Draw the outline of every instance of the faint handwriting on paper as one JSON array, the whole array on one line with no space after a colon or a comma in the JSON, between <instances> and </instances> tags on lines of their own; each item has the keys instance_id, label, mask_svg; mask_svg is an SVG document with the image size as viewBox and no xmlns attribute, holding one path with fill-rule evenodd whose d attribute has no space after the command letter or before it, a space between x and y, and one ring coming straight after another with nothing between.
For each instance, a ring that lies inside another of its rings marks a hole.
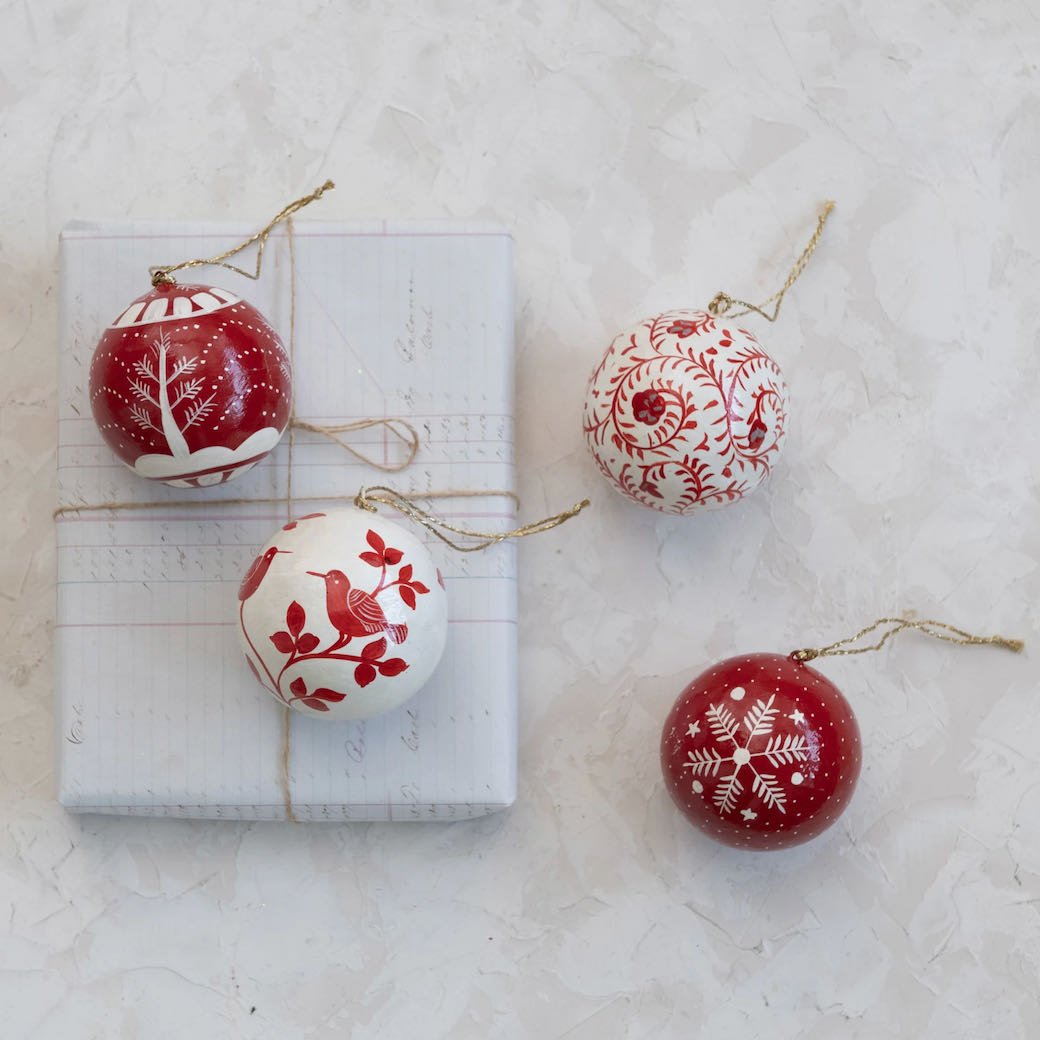
<instances>
[{"instance_id":1,"label":"faint handwriting on paper","mask_svg":"<svg viewBox=\"0 0 1040 1040\"><path fill-rule=\"evenodd\" d=\"M83 722L82 716L84 711L81 704L73 704L74 719L70 726L65 739L70 743L78 745L84 743Z\"/></svg>"},{"instance_id":2,"label":"faint handwriting on paper","mask_svg":"<svg viewBox=\"0 0 1040 1040\"><path fill-rule=\"evenodd\" d=\"M419 749L419 734L418 713L416 709L410 708L406 712L409 724L406 732L401 735L402 742L413 752L418 753Z\"/></svg>"},{"instance_id":3,"label":"faint handwriting on paper","mask_svg":"<svg viewBox=\"0 0 1040 1040\"><path fill-rule=\"evenodd\" d=\"M366 726L364 721L357 723L354 737L347 739L344 745L345 751L352 762L360 764L364 761L366 752Z\"/></svg>"}]
</instances>

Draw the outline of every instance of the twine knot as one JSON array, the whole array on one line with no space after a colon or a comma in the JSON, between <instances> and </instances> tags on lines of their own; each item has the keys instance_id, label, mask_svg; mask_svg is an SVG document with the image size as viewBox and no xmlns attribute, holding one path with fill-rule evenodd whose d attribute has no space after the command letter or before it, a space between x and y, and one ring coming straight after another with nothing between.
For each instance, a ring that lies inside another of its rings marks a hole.
<instances>
[{"instance_id":1,"label":"twine knot","mask_svg":"<svg viewBox=\"0 0 1040 1040\"><path fill-rule=\"evenodd\" d=\"M720 291L713 298L707 307L708 312L715 317L720 317L727 313L733 305L735 301L725 293Z\"/></svg>"},{"instance_id":2,"label":"twine knot","mask_svg":"<svg viewBox=\"0 0 1040 1040\"><path fill-rule=\"evenodd\" d=\"M373 514L377 513L376 507L369 502L367 498L367 489L362 487L358 492L354 499L354 505L359 509Z\"/></svg>"}]
</instances>

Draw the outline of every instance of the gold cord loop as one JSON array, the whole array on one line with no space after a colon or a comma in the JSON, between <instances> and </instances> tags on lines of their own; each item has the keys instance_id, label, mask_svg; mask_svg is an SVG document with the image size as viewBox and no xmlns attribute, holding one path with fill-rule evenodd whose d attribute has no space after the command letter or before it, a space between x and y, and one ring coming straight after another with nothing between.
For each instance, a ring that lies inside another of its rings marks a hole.
<instances>
[{"instance_id":1,"label":"gold cord loop","mask_svg":"<svg viewBox=\"0 0 1040 1040\"><path fill-rule=\"evenodd\" d=\"M335 185L330 179L310 194L294 201L285 207L262 229L235 247L208 259L194 259L167 266L152 266L149 270L153 287L174 282L173 272L180 270L203 266L220 266L254 280L259 278L261 270L264 251L267 239L276 226L290 217L304 207L317 200L328 190L332 190ZM255 244L258 244L255 271L252 273L225 261Z\"/></svg>"},{"instance_id":2,"label":"gold cord loop","mask_svg":"<svg viewBox=\"0 0 1040 1040\"><path fill-rule=\"evenodd\" d=\"M374 503L379 503L394 509L424 527L444 543L459 552L476 552L510 539L517 539L550 530L568 521L590 505L589 499L585 499L561 513L506 532L480 532L457 526L437 517L416 505L413 500L417 498L471 497L501 494L500 492L418 493L406 495L387 487L373 486L360 489L355 499L355 506L372 513L377 512ZM475 544L459 544L444 532L478 540Z\"/></svg>"},{"instance_id":3,"label":"gold cord loop","mask_svg":"<svg viewBox=\"0 0 1040 1040\"><path fill-rule=\"evenodd\" d=\"M880 650L890 638L902 631L912 629L939 640L960 645L992 645L1020 653L1024 648L1024 641L998 635L990 636L977 636L948 624L933 620L920 620L904 618L880 618L853 636L839 640L825 647L800 649L791 653L791 658L801 662L807 662L820 657L853 655ZM852 646L864 637L887 625L892 627L883 633L876 643L861 647Z\"/></svg>"},{"instance_id":4,"label":"gold cord loop","mask_svg":"<svg viewBox=\"0 0 1040 1040\"><path fill-rule=\"evenodd\" d=\"M811 238L789 273L782 288L758 305L731 296L724 292L717 292L707 307L708 312L715 317L726 315L735 306L744 308L731 316L740 317L753 312L772 322L777 319L784 296L802 274L817 246L828 218L835 206L834 201L827 201L823 206L818 217L817 226ZM772 304L774 305L770 314L767 309Z\"/></svg>"}]
</instances>

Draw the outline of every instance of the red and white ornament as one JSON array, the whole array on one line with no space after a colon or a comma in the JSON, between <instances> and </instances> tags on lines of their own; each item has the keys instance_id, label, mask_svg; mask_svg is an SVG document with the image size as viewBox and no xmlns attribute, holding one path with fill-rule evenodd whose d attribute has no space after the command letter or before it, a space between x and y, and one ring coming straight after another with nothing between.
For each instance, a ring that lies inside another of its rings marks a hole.
<instances>
[{"instance_id":1,"label":"red and white ornament","mask_svg":"<svg viewBox=\"0 0 1040 1040\"><path fill-rule=\"evenodd\" d=\"M776 461L786 432L789 402L788 391L779 368L751 333L729 320L696 310L673 310L643 321L616 337L590 379L585 400L583 425L588 447L602 473L630 500L667 513L679 514L723 506L747 495L766 478Z\"/></svg>"},{"instance_id":2,"label":"red and white ornament","mask_svg":"<svg viewBox=\"0 0 1040 1040\"><path fill-rule=\"evenodd\" d=\"M660 754L666 785L677 806L694 826L719 843L752 850L774 850L796 846L824 832L846 808L854 790L861 767L861 745L857 721L845 697L822 674L792 656L762 653L736 657L720 662L693 680L677 699L663 727Z\"/></svg>"},{"instance_id":3,"label":"red and white ornament","mask_svg":"<svg viewBox=\"0 0 1040 1040\"><path fill-rule=\"evenodd\" d=\"M404 527L358 508L306 515L285 525L263 548L240 584L238 617L241 643L247 662L258 682L284 705L311 716L330 719L363 719L394 709L415 695L432 675L443 653L447 636L447 598L442 577L424 544Z\"/></svg>"},{"instance_id":4,"label":"red and white ornament","mask_svg":"<svg viewBox=\"0 0 1040 1040\"><path fill-rule=\"evenodd\" d=\"M162 283L133 302L104 332L95 350L90 371L90 400L94 418L107 445L137 474L178 487L200 487L223 483L249 470L275 447L289 422L292 403L292 377L289 358L277 333L254 307L227 290L209 286Z\"/></svg>"}]
</instances>

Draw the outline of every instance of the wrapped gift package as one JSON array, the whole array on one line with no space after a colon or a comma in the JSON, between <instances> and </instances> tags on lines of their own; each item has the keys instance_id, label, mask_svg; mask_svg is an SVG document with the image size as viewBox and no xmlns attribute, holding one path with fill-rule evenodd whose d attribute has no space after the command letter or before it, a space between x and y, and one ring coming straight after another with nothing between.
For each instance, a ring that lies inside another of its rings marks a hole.
<instances>
[{"instance_id":1,"label":"wrapped gift package","mask_svg":"<svg viewBox=\"0 0 1040 1040\"><path fill-rule=\"evenodd\" d=\"M410 820L468 818L503 809L514 800L516 781L516 547L505 542L482 552L459 554L413 525L437 562L448 596L448 647L432 677L415 697L389 713L362 721L327 721L288 711L260 688L244 663L236 631L237 589L258 550L290 516L348 503L363 485L432 495L425 507L455 525L498 531L516 525L513 443L514 356L511 239L500 227L466 223L296 223L271 236L257 282L213 266L190 272L190 281L225 289L255 306L279 333L293 357L296 419L320 428L368 419L405 419L420 436L415 462L392 475L371 464L394 465L405 453L402 441L386 423L341 434L361 458L321 434L300 429L246 474L218 487L180 488L142 479L116 458L94 426L88 392L88 370L99 337L147 287L149 266L212 255L246 238L255 229L241 224L74 222L62 234L57 547L56 707L60 802L71 811L204 818L328 820ZM387 519L410 523L382 506Z\"/></svg>"}]
</instances>

